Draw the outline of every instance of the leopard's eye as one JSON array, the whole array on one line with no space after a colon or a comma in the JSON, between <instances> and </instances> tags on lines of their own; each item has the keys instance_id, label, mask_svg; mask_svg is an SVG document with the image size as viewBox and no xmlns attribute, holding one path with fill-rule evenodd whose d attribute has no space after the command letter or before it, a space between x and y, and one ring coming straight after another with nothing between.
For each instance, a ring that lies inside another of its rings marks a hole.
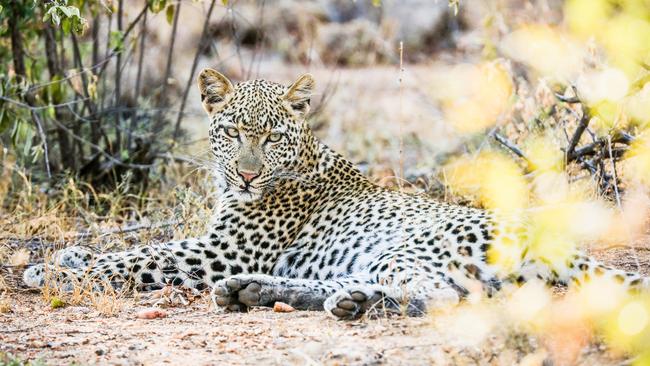
<instances>
[{"instance_id":1,"label":"leopard's eye","mask_svg":"<svg viewBox=\"0 0 650 366\"><path fill-rule=\"evenodd\" d=\"M236 138L239 136L239 132L236 128L232 127L226 127L225 130L226 135L232 138Z\"/></svg>"},{"instance_id":2,"label":"leopard's eye","mask_svg":"<svg viewBox=\"0 0 650 366\"><path fill-rule=\"evenodd\" d=\"M274 143L280 141L282 137L282 134L280 133L271 133L268 137L268 141Z\"/></svg>"}]
</instances>

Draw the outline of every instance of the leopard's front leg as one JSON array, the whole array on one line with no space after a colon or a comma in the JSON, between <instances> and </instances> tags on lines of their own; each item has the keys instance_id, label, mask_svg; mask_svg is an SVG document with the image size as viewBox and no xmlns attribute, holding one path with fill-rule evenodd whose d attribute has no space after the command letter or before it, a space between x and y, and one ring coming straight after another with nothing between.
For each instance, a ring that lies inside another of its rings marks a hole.
<instances>
[{"instance_id":1,"label":"leopard's front leg","mask_svg":"<svg viewBox=\"0 0 650 366\"><path fill-rule=\"evenodd\" d=\"M297 279L258 274L250 274L246 275L235 275L216 283L211 294L213 303L230 311L247 311L250 307L257 306L272 307L277 300L286 303L299 310L323 310L323 305L326 299L338 290L347 285L357 284L365 282L361 277L349 277L336 280L319 280Z\"/></svg>"}]
</instances>

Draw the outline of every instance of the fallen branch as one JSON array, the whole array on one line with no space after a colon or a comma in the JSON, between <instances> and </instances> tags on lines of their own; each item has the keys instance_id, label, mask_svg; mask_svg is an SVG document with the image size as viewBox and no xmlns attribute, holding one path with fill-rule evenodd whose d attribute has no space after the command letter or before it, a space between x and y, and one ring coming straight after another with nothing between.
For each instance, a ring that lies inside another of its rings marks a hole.
<instances>
[{"instance_id":1,"label":"fallen branch","mask_svg":"<svg viewBox=\"0 0 650 366\"><path fill-rule=\"evenodd\" d=\"M608 137L602 137L594 142L586 145L580 148L574 150L571 154L567 154L567 163L576 160L582 157L596 154L598 149L603 147L609 141ZM625 133L618 133L613 137L611 139L611 144L620 143L628 145L633 141L633 137ZM612 157L616 158L620 157L625 153L626 149L614 149Z\"/></svg>"}]
</instances>

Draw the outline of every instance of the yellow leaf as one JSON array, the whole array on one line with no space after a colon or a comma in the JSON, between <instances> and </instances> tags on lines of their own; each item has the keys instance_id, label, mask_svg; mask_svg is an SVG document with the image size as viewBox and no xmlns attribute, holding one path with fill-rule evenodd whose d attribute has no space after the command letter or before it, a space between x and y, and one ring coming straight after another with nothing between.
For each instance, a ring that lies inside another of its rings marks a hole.
<instances>
[{"instance_id":1,"label":"yellow leaf","mask_svg":"<svg viewBox=\"0 0 650 366\"><path fill-rule=\"evenodd\" d=\"M626 154L626 158L624 162L625 166L625 172L626 176L645 185L650 186L650 131L646 131L645 133L637 137Z\"/></svg>"},{"instance_id":2,"label":"yellow leaf","mask_svg":"<svg viewBox=\"0 0 650 366\"><path fill-rule=\"evenodd\" d=\"M528 201L528 193L527 184L520 169L511 159L496 153L484 153L475 158L465 157L453 161L443 169L447 182L451 188L461 194L474 196L487 208L498 209L505 212L511 212L525 207Z\"/></svg>"},{"instance_id":3,"label":"yellow leaf","mask_svg":"<svg viewBox=\"0 0 650 366\"><path fill-rule=\"evenodd\" d=\"M446 120L459 131L465 133L472 133L479 132L490 126L497 124L499 118L509 106L513 88L512 82L509 74L503 66L497 63L485 63L480 65L462 64L444 71L436 78L435 83L437 97L441 100Z\"/></svg>"},{"instance_id":4,"label":"yellow leaf","mask_svg":"<svg viewBox=\"0 0 650 366\"><path fill-rule=\"evenodd\" d=\"M546 77L561 81L573 80L580 70L584 54L583 47L567 36L550 27L537 25L523 27L505 36L500 44L500 48L506 56L530 66Z\"/></svg>"},{"instance_id":5,"label":"yellow leaf","mask_svg":"<svg viewBox=\"0 0 650 366\"><path fill-rule=\"evenodd\" d=\"M595 35L602 30L610 16L612 9L610 2L606 0L570 0L565 3L564 14L566 21L573 32L578 35L585 38Z\"/></svg>"},{"instance_id":6,"label":"yellow leaf","mask_svg":"<svg viewBox=\"0 0 650 366\"><path fill-rule=\"evenodd\" d=\"M65 302L61 299L58 297L55 296L51 298L50 303L50 307L53 309L61 308L65 306Z\"/></svg>"}]
</instances>

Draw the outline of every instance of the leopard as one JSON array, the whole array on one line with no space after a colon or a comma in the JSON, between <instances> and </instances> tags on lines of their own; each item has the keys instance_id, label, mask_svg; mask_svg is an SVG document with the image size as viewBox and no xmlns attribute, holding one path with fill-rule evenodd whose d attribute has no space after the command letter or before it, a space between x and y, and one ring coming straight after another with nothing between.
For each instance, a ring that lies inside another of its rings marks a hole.
<instances>
[{"instance_id":1,"label":"leopard","mask_svg":"<svg viewBox=\"0 0 650 366\"><path fill-rule=\"evenodd\" d=\"M203 69L197 79L201 103L209 119L209 140L218 199L206 233L199 237L135 247L124 251L96 255L78 246L72 246L55 253L51 261L30 267L24 272L23 281L29 287L41 287L50 279L65 289L90 278L113 287L152 290L171 285L207 291L217 308L227 312L247 311L254 307L269 307L281 301L299 310L324 311L337 319L350 320L374 314L397 314L417 316L442 306L455 306L479 285L488 295L499 292L506 284L522 285L534 279L549 284L579 285L596 276L611 279L633 290L648 289L650 281L646 276L606 266L575 248L562 260L534 255L529 219L524 213L507 215L497 211L439 201L425 194L409 193L375 184L351 162L319 140L311 130L308 117L316 83L313 75L305 74L289 85L258 79L235 83L214 69ZM514 264L504 269L493 257L504 247Z\"/></svg>"}]
</instances>

